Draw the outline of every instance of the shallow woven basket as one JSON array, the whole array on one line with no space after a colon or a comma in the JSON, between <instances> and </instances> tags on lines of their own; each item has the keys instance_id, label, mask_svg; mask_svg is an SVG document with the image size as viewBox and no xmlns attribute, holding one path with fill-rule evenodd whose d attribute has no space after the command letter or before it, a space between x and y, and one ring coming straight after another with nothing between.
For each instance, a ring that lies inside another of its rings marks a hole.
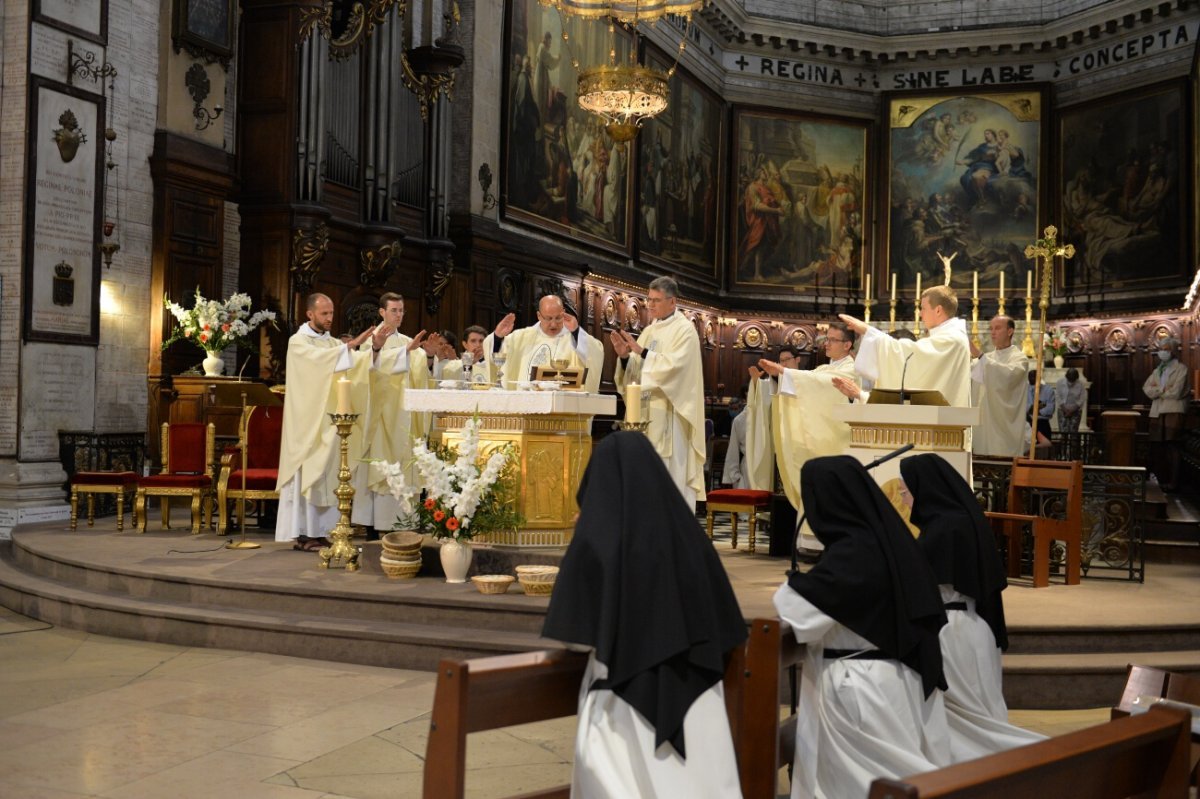
<instances>
[{"instance_id":1,"label":"shallow woven basket","mask_svg":"<svg viewBox=\"0 0 1200 799\"><path fill-rule=\"evenodd\" d=\"M382 548L387 552L399 555L420 551L423 541L423 537L420 533L409 531L395 531L385 534L381 539Z\"/></svg>"},{"instance_id":2,"label":"shallow woven basket","mask_svg":"<svg viewBox=\"0 0 1200 799\"><path fill-rule=\"evenodd\" d=\"M559 567L534 565L534 566L516 566L518 578L526 595L535 596L543 596L551 594L559 571Z\"/></svg>"},{"instance_id":3,"label":"shallow woven basket","mask_svg":"<svg viewBox=\"0 0 1200 799\"><path fill-rule=\"evenodd\" d=\"M410 561L396 561L381 557L380 562L381 567L387 577L394 579L412 578L420 571L421 565L421 560Z\"/></svg>"},{"instance_id":4,"label":"shallow woven basket","mask_svg":"<svg viewBox=\"0 0 1200 799\"><path fill-rule=\"evenodd\" d=\"M510 585L514 582L515 578L509 575L476 575L471 578L478 591L482 594L489 594L494 595L506 593Z\"/></svg>"}]
</instances>

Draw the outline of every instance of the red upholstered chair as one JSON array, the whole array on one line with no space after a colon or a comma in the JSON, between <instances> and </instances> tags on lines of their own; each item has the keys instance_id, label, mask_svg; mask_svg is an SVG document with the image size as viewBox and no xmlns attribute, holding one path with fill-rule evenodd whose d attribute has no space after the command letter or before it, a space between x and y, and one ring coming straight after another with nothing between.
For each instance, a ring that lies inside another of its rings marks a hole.
<instances>
[{"instance_id":1,"label":"red upholstered chair","mask_svg":"<svg viewBox=\"0 0 1200 799\"><path fill-rule=\"evenodd\" d=\"M763 490L739 489L720 489L707 492L706 502L707 518L707 532L711 541L713 534L714 512L730 512L732 519L732 545L736 550L738 543L738 513L749 513L749 552L755 553L756 514L759 510L769 507L771 500L771 492Z\"/></svg>"},{"instance_id":2,"label":"red upholstered chair","mask_svg":"<svg viewBox=\"0 0 1200 799\"><path fill-rule=\"evenodd\" d=\"M214 457L215 431L213 424L191 423L164 423L162 427L161 446L163 469L159 474L139 479L135 515L139 523L139 530L144 533L147 525L146 502L148 496L160 496L162 524L165 529L170 529L170 501L172 497L191 496L192 533L197 535L201 531L202 512L205 527L210 523L213 486L212 465Z\"/></svg>"},{"instance_id":3,"label":"red upholstered chair","mask_svg":"<svg viewBox=\"0 0 1200 799\"><path fill-rule=\"evenodd\" d=\"M218 519L218 532L224 534L228 527L228 500L239 500L239 523L244 525L244 504L246 500L278 499L277 484L284 406L273 407L253 406L247 408L239 428L241 432L238 445L227 448L222 458L217 488ZM247 465L243 473L242 450L244 446Z\"/></svg>"},{"instance_id":4,"label":"red upholstered chair","mask_svg":"<svg viewBox=\"0 0 1200 799\"><path fill-rule=\"evenodd\" d=\"M70 479L71 491L71 531L77 530L78 506L79 494L85 494L87 501L87 519L89 528L94 525L95 494L114 494L116 498L117 522L118 532L123 530L124 503L126 494L131 494L131 500L136 493L138 477L134 471L105 472L95 471L76 472ZM132 525L137 526L136 509Z\"/></svg>"}]
</instances>

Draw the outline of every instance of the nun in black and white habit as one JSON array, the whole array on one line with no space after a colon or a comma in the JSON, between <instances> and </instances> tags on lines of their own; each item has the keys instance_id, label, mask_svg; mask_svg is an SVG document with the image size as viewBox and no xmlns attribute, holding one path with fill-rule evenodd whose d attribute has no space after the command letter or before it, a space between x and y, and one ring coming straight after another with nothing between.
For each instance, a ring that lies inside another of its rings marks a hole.
<instances>
[{"instance_id":1,"label":"nun in black and white habit","mask_svg":"<svg viewBox=\"0 0 1200 799\"><path fill-rule=\"evenodd\" d=\"M571 796L592 797L741 797L741 791L722 685L726 654L746 640L747 629L726 574L712 546L645 435L630 432L610 434L595 449L579 489L580 514L551 599L542 635L591 650L581 689Z\"/></svg>"},{"instance_id":2,"label":"nun in black and white habit","mask_svg":"<svg viewBox=\"0 0 1200 799\"><path fill-rule=\"evenodd\" d=\"M945 702L953 757L956 763L1042 740L1044 736L1010 725L1002 688L1001 652L1009 646L1001 593L1008 585L993 534L970 485L941 456L925 453L905 460L900 465L902 478L912 502L911 521L921 530L917 543L933 570L949 620L940 635L947 688Z\"/></svg>"},{"instance_id":3,"label":"nun in black and white habit","mask_svg":"<svg viewBox=\"0 0 1200 799\"><path fill-rule=\"evenodd\" d=\"M900 517L863 466L850 456L814 458L801 468L801 490L808 523L825 548L821 559L808 573L796 573L775 593L774 604L782 620L792 626L798 641L807 644L802 668L792 798L866 796L871 782L878 777L899 778L950 764L950 746L941 690L945 688L938 634L946 619L933 575Z\"/></svg>"}]
</instances>

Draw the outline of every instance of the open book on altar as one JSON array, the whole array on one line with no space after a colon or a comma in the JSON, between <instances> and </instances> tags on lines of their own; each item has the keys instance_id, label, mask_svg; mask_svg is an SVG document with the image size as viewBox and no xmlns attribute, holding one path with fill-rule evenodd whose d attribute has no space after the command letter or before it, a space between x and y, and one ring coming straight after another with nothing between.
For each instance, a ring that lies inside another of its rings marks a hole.
<instances>
[{"instance_id":1,"label":"open book on altar","mask_svg":"<svg viewBox=\"0 0 1200 799\"><path fill-rule=\"evenodd\" d=\"M887 389L875 388L869 393L868 404L892 405L908 404L912 405L949 407L949 404L940 391L934 390L908 389Z\"/></svg>"},{"instance_id":2,"label":"open book on altar","mask_svg":"<svg viewBox=\"0 0 1200 799\"><path fill-rule=\"evenodd\" d=\"M574 367L556 368L549 366L534 366L531 370L530 379L534 381L556 381L560 383L560 387L565 390L583 390L587 372L587 367Z\"/></svg>"}]
</instances>

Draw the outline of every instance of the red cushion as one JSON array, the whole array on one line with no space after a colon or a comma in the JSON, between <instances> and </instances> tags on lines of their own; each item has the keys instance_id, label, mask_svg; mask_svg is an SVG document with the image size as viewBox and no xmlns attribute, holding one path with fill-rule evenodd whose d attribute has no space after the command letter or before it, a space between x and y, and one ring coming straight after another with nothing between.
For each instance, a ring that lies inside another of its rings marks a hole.
<instances>
[{"instance_id":1,"label":"red cushion","mask_svg":"<svg viewBox=\"0 0 1200 799\"><path fill-rule=\"evenodd\" d=\"M137 481L140 488L162 487L179 488L203 488L211 485L211 478L207 475L200 475L161 474L141 478Z\"/></svg>"},{"instance_id":2,"label":"red cushion","mask_svg":"<svg viewBox=\"0 0 1200 799\"><path fill-rule=\"evenodd\" d=\"M251 470L258 469L278 469L283 415L283 406L275 407L257 407L252 411L247 424L247 433L248 447L247 454L248 466Z\"/></svg>"},{"instance_id":3,"label":"red cushion","mask_svg":"<svg viewBox=\"0 0 1200 799\"><path fill-rule=\"evenodd\" d=\"M168 447L169 451L167 461L172 473L189 472L205 472L209 466L205 463L206 453L206 425L199 423L174 423L169 426L168 437Z\"/></svg>"},{"instance_id":4,"label":"red cushion","mask_svg":"<svg viewBox=\"0 0 1200 799\"><path fill-rule=\"evenodd\" d=\"M707 492L706 501L710 503L731 504L760 507L769 504L771 496L770 492L763 490L739 489L721 489Z\"/></svg>"},{"instance_id":5,"label":"red cushion","mask_svg":"<svg viewBox=\"0 0 1200 799\"><path fill-rule=\"evenodd\" d=\"M246 490L261 491L275 491L278 479L278 469L262 469L248 468L246 472ZM241 476L243 472L239 469L231 473L227 484L229 490L240 491L242 487Z\"/></svg>"},{"instance_id":6,"label":"red cushion","mask_svg":"<svg viewBox=\"0 0 1200 799\"><path fill-rule=\"evenodd\" d=\"M76 486L97 485L101 486L132 485L136 484L138 478L136 473L131 471L111 472L85 472L76 473L71 479L71 484Z\"/></svg>"}]
</instances>

